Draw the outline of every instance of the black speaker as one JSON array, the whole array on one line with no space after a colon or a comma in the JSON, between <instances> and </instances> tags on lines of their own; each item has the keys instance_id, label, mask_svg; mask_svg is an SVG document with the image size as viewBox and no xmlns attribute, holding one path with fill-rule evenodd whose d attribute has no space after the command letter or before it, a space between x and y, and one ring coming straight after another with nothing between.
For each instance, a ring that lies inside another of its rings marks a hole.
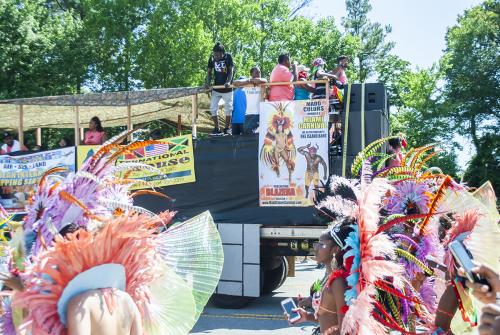
<instances>
[{"instance_id":1,"label":"black speaker","mask_svg":"<svg viewBox=\"0 0 500 335\"><path fill-rule=\"evenodd\" d=\"M342 174L342 165L343 157L341 156L330 156L329 168L330 170L330 175L336 175L341 176ZM355 156L347 156L346 159L346 172L345 176L348 178L351 178L351 166Z\"/></svg>"},{"instance_id":2,"label":"black speaker","mask_svg":"<svg viewBox=\"0 0 500 335\"><path fill-rule=\"evenodd\" d=\"M386 91L384 85L381 83L365 83L364 102L365 100L365 110L388 110L388 104ZM362 84L351 84L350 105L350 111L361 111L361 98Z\"/></svg>"},{"instance_id":3,"label":"black speaker","mask_svg":"<svg viewBox=\"0 0 500 335\"><path fill-rule=\"evenodd\" d=\"M365 146L376 140L388 136L390 128L388 115L382 110L365 111ZM361 125L361 111L350 111L349 114L348 127L346 130L346 113L342 113L342 140L345 141L345 134L347 129L347 155L357 155L362 150Z\"/></svg>"},{"instance_id":4,"label":"black speaker","mask_svg":"<svg viewBox=\"0 0 500 335\"><path fill-rule=\"evenodd\" d=\"M389 120L386 92L383 84L379 83L365 84L365 118L364 122L365 132L365 146L378 139L388 136L390 131ZM356 156L362 149L361 126L361 84L353 84L351 87L351 99L350 103L348 124L346 124L346 107L342 113L342 140L345 141L345 133L347 129L347 156Z\"/></svg>"}]
</instances>

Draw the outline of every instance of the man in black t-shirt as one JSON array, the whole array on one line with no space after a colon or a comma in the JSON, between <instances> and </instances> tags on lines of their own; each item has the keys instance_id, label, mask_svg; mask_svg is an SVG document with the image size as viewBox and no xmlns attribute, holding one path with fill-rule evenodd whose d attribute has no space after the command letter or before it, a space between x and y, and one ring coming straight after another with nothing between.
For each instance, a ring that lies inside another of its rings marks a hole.
<instances>
[{"instance_id":1,"label":"man in black t-shirt","mask_svg":"<svg viewBox=\"0 0 500 335\"><path fill-rule=\"evenodd\" d=\"M212 83L212 73L215 72L213 86L225 86L225 88L212 89L210 110L214 123L214 127L213 134L221 134L217 115L218 105L221 98L224 100L225 105L224 107L226 119L226 125L224 129L224 133L230 133L229 127L231 124L231 118L233 107L233 93L230 87L232 81L234 64L231 55L225 52L224 46L218 43L213 47L213 52L208 61L208 67L206 85L208 88Z\"/></svg>"}]
</instances>

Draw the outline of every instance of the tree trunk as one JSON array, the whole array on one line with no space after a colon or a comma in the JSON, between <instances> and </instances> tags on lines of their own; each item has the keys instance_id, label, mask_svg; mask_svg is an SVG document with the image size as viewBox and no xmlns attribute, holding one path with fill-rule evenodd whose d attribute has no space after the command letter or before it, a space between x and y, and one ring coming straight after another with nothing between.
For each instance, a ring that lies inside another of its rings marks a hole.
<instances>
[{"instance_id":1,"label":"tree trunk","mask_svg":"<svg viewBox=\"0 0 500 335\"><path fill-rule=\"evenodd\" d=\"M477 124L475 118L475 116L471 116L470 121L470 132L472 139L472 141L477 153L480 151L480 146L479 139L477 135Z\"/></svg>"},{"instance_id":2,"label":"tree trunk","mask_svg":"<svg viewBox=\"0 0 500 335\"><path fill-rule=\"evenodd\" d=\"M259 65L261 69L262 73L266 73L267 69L264 69L264 65L265 41L265 37L262 37L260 40L259 60L260 64ZM259 22L261 31L262 33L264 30L265 26L263 18L261 17ZM264 5L261 1L260 7L261 11L261 15L263 16L264 9Z\"/></svg>"}]
</instances>

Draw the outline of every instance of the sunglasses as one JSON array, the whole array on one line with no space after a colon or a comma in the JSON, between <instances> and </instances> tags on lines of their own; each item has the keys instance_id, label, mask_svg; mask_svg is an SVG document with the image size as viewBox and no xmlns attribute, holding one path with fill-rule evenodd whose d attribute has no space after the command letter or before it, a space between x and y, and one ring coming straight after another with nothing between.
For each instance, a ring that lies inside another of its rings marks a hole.
<instances>
[{"instance_id":1,"label":"sunglasses","mask_svg":"<svg viewBox=\"0 0 500 335\"><path fill-rule=\"evenodd\" d=\"M325 249L328 245L324 243L320 242L314 242L313 245L313 249Z\"/></svg>"}]
</instances>

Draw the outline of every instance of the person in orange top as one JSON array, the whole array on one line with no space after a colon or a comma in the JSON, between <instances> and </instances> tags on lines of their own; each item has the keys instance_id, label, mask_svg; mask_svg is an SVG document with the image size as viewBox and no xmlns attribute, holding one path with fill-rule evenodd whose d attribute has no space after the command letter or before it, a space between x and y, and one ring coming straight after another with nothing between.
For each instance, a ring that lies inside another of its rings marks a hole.
<instances>
[{"instance_id":1,"label":"person in orange top","mask_svg":"<svg viewBox=\"0 0 500 335\"><path fill-rule=\"evenodd\" d=\"M290 72L290 59L289 55L285 54L281 54L278 58L278 63L271 73L270 82L292 82L297 80L297 65L295 64L292 65L292 69ZM294 88L292 84L287 85L278 85L270 86L269 101L286 101L294 99Z\"/></svg>"},{"instance_id":2,"label":"person in orange top","mask_svg":"<svg viewBox=\"0 0 500 335\"><path fill-rule=\"evenodd\" d=\"M100 119L96 116L95 116L93 117L92 117L89 123L89 130L85 132L84 139L84 144L87 145L99 145L103 144L106 140L106 134L102 126Z\"/></svg>"}]
</instances>

